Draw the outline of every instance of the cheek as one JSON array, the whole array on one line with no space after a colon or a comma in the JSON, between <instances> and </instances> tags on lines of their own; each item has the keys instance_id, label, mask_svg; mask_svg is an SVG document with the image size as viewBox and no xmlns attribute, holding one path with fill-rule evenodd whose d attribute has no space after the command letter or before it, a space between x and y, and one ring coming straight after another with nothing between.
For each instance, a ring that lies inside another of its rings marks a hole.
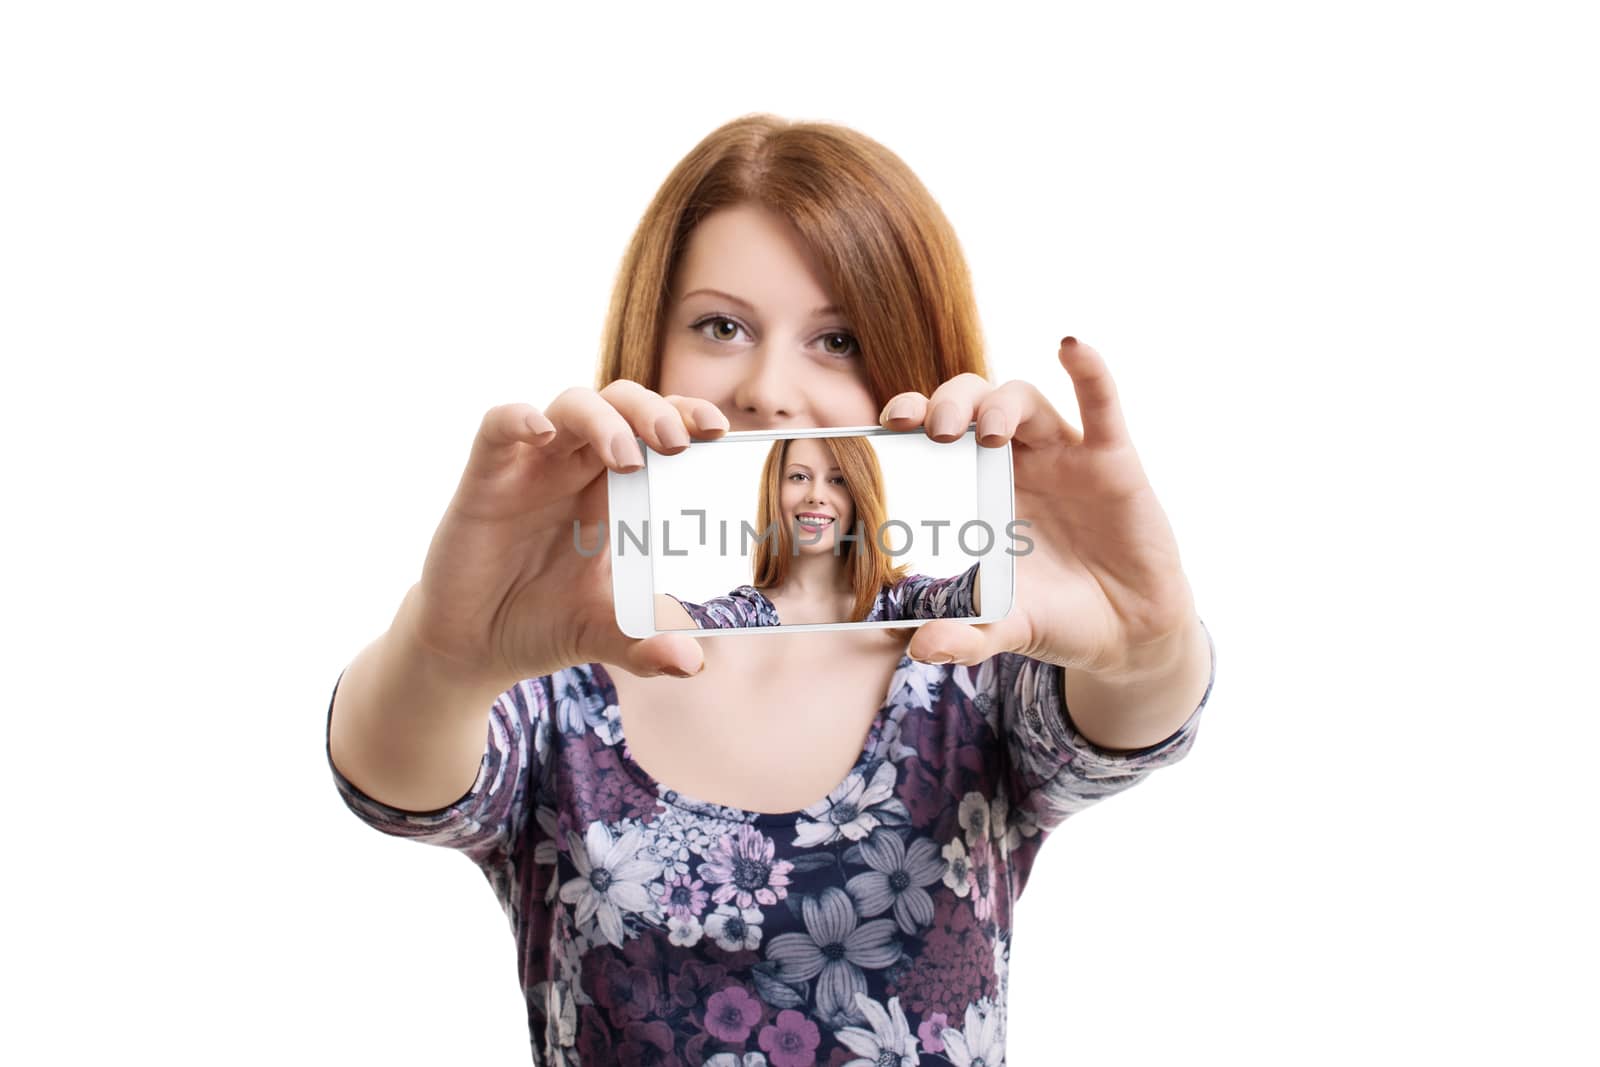
<instances>
[{"instance_id":1,"label":"cheek","mask_svg":"<svg viewBox=\"0 0 1600 1067\"><path fill-rule=\"evenodd\" d=\"M677 395L701 398L720 404L725 388L713 362L695 358L692 353L683 351L669 343L663 350L660 364L657 391L660 395Z\"/></svg>"},{"instance_id":2,"label":"cheek","mask_svg":"<svg viewBox=\"0 0 1600 1067\"><path fill-rule=\"evenodd\" d=\"M811 395L818 408L826 412L830 425L876 425L881 407L875 400L862 372L857 368L855 373L820 373L809 382Z\"/></svg>"}]
</instances>

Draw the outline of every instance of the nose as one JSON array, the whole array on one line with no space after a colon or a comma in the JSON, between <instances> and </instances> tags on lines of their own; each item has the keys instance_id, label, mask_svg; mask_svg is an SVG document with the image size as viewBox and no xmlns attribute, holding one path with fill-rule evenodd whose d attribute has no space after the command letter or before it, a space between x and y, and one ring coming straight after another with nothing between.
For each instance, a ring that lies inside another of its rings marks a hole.
<instances>
[{"instance_id":1,"label":"nose","mask_svg":"<svg viewBox=\"0 0 1600 1067\"><path fill-rule=\"evenodd\" d=\"M799 409L798 398L794 390L790 374L783 366L785 362L784 354L764 347L751 352L734 393L734 404L745 419L760 424L767 424L792 419Z\"/></svg>"}]
</instances>

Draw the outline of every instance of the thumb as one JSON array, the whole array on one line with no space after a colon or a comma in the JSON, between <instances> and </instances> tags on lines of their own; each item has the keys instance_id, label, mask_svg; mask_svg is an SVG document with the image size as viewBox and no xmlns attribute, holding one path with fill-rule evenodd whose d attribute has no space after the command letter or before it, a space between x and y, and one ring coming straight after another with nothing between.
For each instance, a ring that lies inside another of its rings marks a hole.
<instances>
[{"instance_id":1,"label":"thumb","mask_svg":"<svg viewBox=\"0 0 1600 1067\"><path fill-rule=\"evenodd\" d=\"M689 677L699 673L705 666L704 656L697 640L682 634L660 634L644 639L630 639L618 632L619 644L610 656L601 657L641 677L652 677L666 674L681 677Z\"/></svg>"},{"instance_id":2,"label":"thumb","mask_svg":"<svg viewBox=\"0 0 1600 1067\"><path fill-rule=\"evenodd\" d=\"M911 658L925 662L954 662L972 666L1001 652L1020 650L1028 645L1030 637L1029 623L1021 612L1014 611L994 623L971 625L952 620L935 620L920 626L906 650Z\"/></svg>"}]
</instances>

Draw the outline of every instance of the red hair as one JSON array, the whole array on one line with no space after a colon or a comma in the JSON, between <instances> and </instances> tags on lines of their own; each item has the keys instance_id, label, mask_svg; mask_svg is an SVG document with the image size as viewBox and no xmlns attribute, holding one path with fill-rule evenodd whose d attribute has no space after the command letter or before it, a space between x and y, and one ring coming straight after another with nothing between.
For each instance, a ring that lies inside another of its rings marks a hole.
<instances>
[{"instance_id":1,"label":"red hair","mask_svg":"<svg viewBox=\"0 0 1600 1067\"><path fill-rule=\"evenodd\" d=\"M672 170L647 208L624 255L607 316L596 388L625 377L658 391L661 343L673 278L690 233L701 220L718 209L750 202L786 218L815 255L828 287L859 341L869 387L880 406L897 393L915 390L929 395L946 380L966 372L988 377L969 272L952 227L928 191L898 156L859 132L834 124L787 121L760 113L733 120L709 134Z\"/></svg>"}]
</instances>

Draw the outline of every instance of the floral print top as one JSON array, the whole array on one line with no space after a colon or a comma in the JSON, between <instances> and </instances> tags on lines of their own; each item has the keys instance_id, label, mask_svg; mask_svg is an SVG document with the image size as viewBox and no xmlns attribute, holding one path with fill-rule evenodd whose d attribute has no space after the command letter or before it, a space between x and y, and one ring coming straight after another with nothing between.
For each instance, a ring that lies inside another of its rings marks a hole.
<instances>
[{"instance_id":1,"label":"floral print top","mask_svg":"<svg viewBox=\"0 0 1600 1067\"><path fill-rule=\"evenodd\" d=\"M1211 682L1183 728L1157 745L1131 752L1102 751L1079 734L1063 709L1063 669L1013 653L1001 653L975 666L926 664L903 655L853 768L829 794L803 810L772 815L707 803L658 784L631 758L608 669L595 662L519 682L489 709L487 746L476 782L458 802L433 812L406 812L367 797L330 764L340 796L358 817L384 833L458 850L481 868L511 922L536 1065L685 1065L689 1067L1001 1067L1005 1058L1007 970L1015 909L1042 841L1067 817L1187 755L1216 676L1213 643ZM948 579L909 578L876 607L928 618L970 588L970 572Z\"/></svg>"},{"instance_id":2,"label":"floral print top","mask_svg":"<svg viewBox=\"0 0 1600 1067\"><path fill-rule=\"evenodd\" d=\"M913 618L960 618L978 615L973 604L973 589L980 564L975 563L960 575L945 579L937 579L922 575L910 575L895 585L884 589L863 622L891 621ZM702 603L685 602L674 597L701 629L780 626L775 605L756 587L747 584L738 587L728 594Z\"/></svg>"}]
</instances>

